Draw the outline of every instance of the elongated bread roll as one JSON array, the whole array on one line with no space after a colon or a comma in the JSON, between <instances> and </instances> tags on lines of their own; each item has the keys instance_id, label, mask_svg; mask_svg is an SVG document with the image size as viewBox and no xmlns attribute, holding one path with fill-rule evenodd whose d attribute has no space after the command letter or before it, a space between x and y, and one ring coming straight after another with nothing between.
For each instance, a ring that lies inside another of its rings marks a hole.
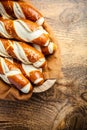
<instances>
[{"instance_id":1,"label":"elongated bread roll","mask_svg":"<svg viewBox=\"0 0 87 130\"><path fill-rule=\"evenodd\" d=\"M12 84L18 89L24 93L28 93L32 90L32 86L29 80L26 78L24 76L20 70L20 69L17 68L16 65L15 65L6 59L1 57L0 58L0 75L1 79L7 83L8 84Z\"/></svg>"},{"instance_id":2,"label":"elongated bread roll","mask_svg":"<svg viewBox=\"0 0 87 130\"><path fill-rule=\"evenodd\" d=\"M39 26L35 23L28 20L21 19L13 20L0 18L0 36L6 38L10 39L14 38L14 39L22 41L29 42L40 45L41 46L46 46L50 43L50 39L48 33L40 26Z\"/></svg>"},{"instance_id":3,"label":"elongated bread roll","mask_svg":"<svg viewBox=\"0 0 87 130\"><path fill-rule=\"evenodd\" d=\"M33 65L27 65L22 63L18 61L13 59L14 58L5 58L14 64L20 69L24 76L30 80L33 84L37 85L41 85L44 81L44 78L41 67L40 69L35 68Z\"/></svg>"},{"instance_id":4,"label":"elongated bread roll","mask_svg":"<svg viewBox=\"0 0 87 130\"><path fill-rule=\"evenodd\" d=\"M56 51L57 47L57 45L52 42L49 42L51 43L47 46L41 46L34 44L33 43L33 47L37 49L38 51L43 53L44 55L48 55L52 54Z\"/></svg>"},{"instance_id":5,"label":"elongated bread roll","mask_svg":"<svg viewBox=\"0 0 87 130\"><path fill-rule=\"evenodd\" d=\"M38 10L28 3L19 1L15 2L17 1L10 1L6 0L8 1L5 0L4 2L4 0L0 2L0 14L4 17L9 19L10 17L10 19L19 18L27 19L35 22L40 25L42 25L44 21L44 19L42 15Z\"/></svg>"},{"instance_id":6,"label":"elongated bread roll","mask_svg":"<svg viewBox=\"0 0 87 130\"><path fill-rule=\"evenodd\" d=\"M44 81L44 77L41 71L33 66L34 65L28 65L21 63L23 64L20 64L17 62L14 63L16 64L19 69L20 67L20 69L25 76L26 77L34 84L37 85L41 85Z\"/></svg>"},{"instance_id":7,"label":"elongated bread roll","mask_svg":"<svg viewBox=\"0 0 87 130\"><path fill-rule=\"evenodd\" d=\"M20 61L26 64L32 64L36 67L45 67L43 66L47 63L46 62L44 55L33 47L30 47L32 46L26 44L26 43L14 41L13 40L9 40L1 38L0 39L0 55L4 57L12 57L19 60Z\"/></svg>"}]
</instances>

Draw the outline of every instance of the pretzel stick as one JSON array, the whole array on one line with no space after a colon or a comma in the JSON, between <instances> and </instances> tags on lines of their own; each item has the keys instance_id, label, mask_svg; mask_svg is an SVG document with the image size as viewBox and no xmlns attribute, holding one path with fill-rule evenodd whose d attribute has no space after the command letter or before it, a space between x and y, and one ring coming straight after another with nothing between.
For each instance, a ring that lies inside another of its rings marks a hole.
<instances>
[{"instance_id":1,"label":"pretzel stick","mask_svg":"<svg viewBox=\"0 0 87 130\"><path fill-rule=\"evenodd\" d=\"M40 85L44 82L44 78L41 67L40 69L35 68L33 65L27 65L22 63L18 61L13 59L14 58L5 58L14 64L20 69L24 76L30 80L34 85Z\"/></svg>"},{"instance_id":2,"label":"pretzel stick","mask_svg":"<svg viewBox=\"0 0 87 130\"><path fill-rule=\"evenodd\" d=\"M44 19L41 13L35 8L30 4L26 2L19 1L15 2L17 1L4 1L4 0L0 2L0 14L4 17L9 19L10 17L10 19L21 18L30 20L35 22L40 25L42 25L44 21Z\"/></svg>"},{"instance_id":3,"label":"pretzel stick","mask_svg":"<svg viewBox=\"0 0 87 130\"><path fill-rule=\"evenodd\" d=\"M6 19L0 18L0 36L6 38L10 39L14 38L14 39L22 41L29 42L40 45L41 46L48 46L51 41L50 42L50 38L48 34L43 28L44 27L39 26L35 23L28 20L19 19L15 20Z\"/></svg>"},{"instance_id":4,"label":"pretzel stick","mask_svg":"<svg viewBox=\"0 0 87 130\"><path fill-rule=\"evenodd\" d=\"M8 84L12 84L18 89L24 93L28 93L32 90L32 86L29 80L26 78L24 76L20 70L21 69L16 68L18 67L6 59L1 57L0 58L0 75L1 79L7 83Z\"/></svg>"},{"instance_id":5,"label":"pretzel stick","mask_svg":"<svg viewBox=\"0 0 87 130\"><path fill-rule=\"evenodd\" d=\"M20 61L26 64L32 64L36 67L45 67L43 66L47 63L46 62L44 55L38 51L34 48L29 45L26 44L26 43L14 41L13 40L9 40L0 38L0 55L6 57L12 57L19 60Z\"/></svg>"}]
</instances>

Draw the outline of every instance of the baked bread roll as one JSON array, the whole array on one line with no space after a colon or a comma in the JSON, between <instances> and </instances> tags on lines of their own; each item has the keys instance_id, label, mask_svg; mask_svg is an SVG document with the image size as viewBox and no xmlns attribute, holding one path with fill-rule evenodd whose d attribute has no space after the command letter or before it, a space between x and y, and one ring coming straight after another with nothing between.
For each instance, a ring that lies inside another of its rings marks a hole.
<instances>
[{"instance_id":1,"label":"baked bread roll","mask_svg":"<svg viewBox=\"0 0 87 130\"><path fill-rule=\"evenodd\" d=\"M20 1L15 2L17 1L10 1L6 0L5 2L4 0L0 2L0 12L1 16L3 16L5 18L10 19L21 18L30 20L37 23L37 24L42 25L44 21L44 19L42 15L38 10L28 3L27 3Z\"/></svg>"},{"instance_id":2,"label":"baked bread roll","mask_svg":"<svg viewBox=\"0 0 87 130\"><path fill-rule=\"evenodd\" d=\"M28 93L32 90L32 86L29 80L26 78L24 76L20 70L21 69L18 69L16 65L15 65L11 62L4 58L0 57L0 75L1 79L7 83L8 84L12 84L13 85L18 89L24 93Z\"/></svg>"},{"instance_id":3,"label":"baked bread roll","mask_svg":"<svg viewBox=\"0 0 87 130\"><path fill-rule=\"evenodd\" d=\"M13 63L20 69L24 76L30 80L33 84L39 86L40 84L41 86L44 81L44 78L41 67L40 69L38 69L32 65L27 65L20 62L11 58L5 58L8 60Z\"/></svg>"},{"instance_id":4,"label":"baked bread roll","mask_svg":"<svg viewBox=\"0 0 87 130\"><path fill-rule=\"evenodd\" d=\"M40 45L41 46L48 46L51 41L50 40L49 34L42 28L44 27L39 26L35 23L28 20L19 19L15 20L6 19L0 18L0 36L6 38L10 39L14 39L22 41L29 42Z\"/></svg>"},{"instance_id":5,"label":"baked bread roll","mask_svg":"<svg viewBox=\"0 0 87 130\"><path fill-rule=\"evenodd\" d=\"M19 60L20 61L26 64L33 64L34 66L39 68L40 67L44 67L46 63L45 57L44 56L41 52L37 51L34 47L31 46L26 44L27 43L15 41L6 39L0 38L0 55L4 57L12 57Z\"/></svg>"}]
</instances>

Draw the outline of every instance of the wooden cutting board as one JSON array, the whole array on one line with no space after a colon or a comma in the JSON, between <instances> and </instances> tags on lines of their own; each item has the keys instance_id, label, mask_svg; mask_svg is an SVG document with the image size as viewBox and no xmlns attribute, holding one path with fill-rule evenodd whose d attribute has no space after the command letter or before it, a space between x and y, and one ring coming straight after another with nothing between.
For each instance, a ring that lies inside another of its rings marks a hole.
<instances>
[{"instance_id":1,"label":"wooden cutting board","mask_svg":"<svg viewBox=\"0 0 87 130\"><path fill-rule=\"evenodd\" d=\"M42 94L35 94L31 99L31 100L25 102L21 101L15 101L17 102L9 101L5 101L1 100L0 103L0 130L54 130L86 130L87 128L87 74L87 1L85 0L35 0L31 0L32 3L42 12L45 17L46 20L52 28L54 32L56 38L58 39L60 48L61 49L62 67L63 73L64 71L65 80L60 81L60 83L54 88L52 88L48 91Z\"/></svg>"}]
</instances>

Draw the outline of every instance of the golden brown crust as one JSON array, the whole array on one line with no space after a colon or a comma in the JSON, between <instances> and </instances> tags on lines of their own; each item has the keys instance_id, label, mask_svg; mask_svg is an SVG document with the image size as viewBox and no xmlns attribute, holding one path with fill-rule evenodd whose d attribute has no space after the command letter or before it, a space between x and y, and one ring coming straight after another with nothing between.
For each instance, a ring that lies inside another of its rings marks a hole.
<instances>
[{"instance_id":1,"label":"golden brown crust","mask_svg":"<svg viewBox=\"0 0 87 130\"><path fill-rule=\"evenodd\" d=\"M18 90L19 88L19 90L23 88L28 84L30 83L30 92L32 90L32 86L29 80L23 76L25 75L22 74L22 72L19 73L14 75L15 74L7 75L8 81L9 79L10 84L14 85ZM0 61L2 59L5 63L7 67L9 70L9 72L13 71L17 71L18 69L18 73L20 71L15 64L11 63L11 62L4 58L1 58L0 56ZM3 64L0 63L0 69L1 67L0 71L1 69L0 74L6 75L5 71L7 70L4 70L4 67L2 70ZM0 75L1 77L3 76L1 75Z\"/></svg>"},{"instance_id":2,"label":"golden brown crust","mask_svg":"<svg viewBox=\"0 0 87 130\"><path fill-rule=\"evenodd\" d=\"M43 34L38 38L34 39L32 42L41 46L44 46L47 41L49 41L49 37L48 34Z\"/></svg>"},{"instance_id":3,"label":"golden brown crust","mask_svg":"<svg viewBox=\"0 0 87 130\"><path fill-rule=\"evenodd\" d=\"M34 86L35 82L34 84L35 80L42 78L42 80L38 83L36 83L36 85L40 85L44 82L44 78L43 73L38 70L33 70L28 74L27 75L23 67L22 66L23 64L22 63L17 61L18 60L13 60L13 62L21 71L26 78L30 80L33 84Z\"/></svg>"},{"instance_id":4,"label":"golden brown crust","mask_svg":"<svg viewBox=\"0 0 87 130\"><path fill-rule=\"evenodd\" d=\"M14 26L13 20L7 19L1 19L1 22L3 22L5 26L5 28L8 33L11 37L13 39L14 38L18 40L21 40L19 36L18 38L18 34L17 36Z\"/></svg>"},{"instance_id":5,"label":"golden brown crust","mask_svg":"<svg viewBox=\"0 0 87 130\"><path fill-rule=\"evenodd\" d=\"M29 4L27 4L23 2L18 2L21 7L23 11L25 16L26 16L26 19L29 19L35 22L37 20L42 17L42 14L35 8L31 5Z\"/></svg>"},{"instance_id":6,"label":"golden brown crust","mask_svg":"<svg viewBox=\"0 0 87 130\"><path fill-rule=\"evenodd\" d=\"M23 42L13 41L15 40L9 40L1 38L0 39L0 40L2 43L6 51L10 56L19 60L16 55L14 51L15 50L14 46L15 42L22 47L25 53L25 54L29 61L33 63L37 61L42 58L44 58L44 55L40 52L35 49L35 48Z\"/></svg>"},{"instance_id":7,"label":"golden brown crust","mask_svg":"<svg viewBox=\"0 0 87 130\"><path fill-rule=\"evenodd\" d=\"M25 18L35 22L40 18L43 17L41 13L34 7L30 4L28 3L30 2L26 3L22 1L20 1L16 0L19 1L16 3L20 5L18 6L20 6L25 17ZM5 0L7 1L1 1L1 2L5 9L8 15L9 14L11 17L16 18L17 18L14 12L14 1L9 0L11 1Z\"/></svg>"},{"instance_id":8,"label":"golden brown crust","mask_svg":"<svg viewBox=\"0 0 87 130\"><path fill-rule=\"evenodd\" d=\"M25 24L28 28L28 32L30 29L31 32L38 31L38 30L41 31L42 34L39 36L37 37L39 38L32 38L34 39L29 41L29 39L27 39L27 41L23 38L22 38L19 36L18 35L15 29L16 27L17 26L13 24L16 22L17 22L17 20L6 19L4 19L0 18L0 22L2 22L3 23L8 34L10 35L11 39L14 39L22 41L29 42L40 45L40 46L44 46L46 43L47 41L49 45L49 43L50 39L48 34L46 34L42 31L41 30L38 25L39 24L37 24L34 22L28 20L22 19L18 19L18 21L22 22L24 23L22 24ZM6 37L3 35L4 38L8 38L10 37ZM2 33L3 32L0 33L1 35ZM24 25L19 25L22 26Z\"/></svg>"},{"instance_id":9,"label":"golden brown crust","mask_svg":"<svg viewBox=\"0 0 87 130\"><path fill-rule=\"evenodd\" d=\"M42 78L43 80L40 81L42 82L38 82L40 83L36 85L40 85L44 82L44 78L43 75L43 74L38 71L32 71L31 73L30 71L30 76L29 80L33 83L34 83L34 81L40 78Z\"/></svg>"},{"instance_id":10,"label":"golden brown crust","mask_svg":"<svg viewBox=\"0 0 87 130\"><path fill-rule=\"evenodd\" d=\"M10 1L8 0L3 2L2 0L2 5L3 5L7 13L8 14L14 18L16 18L13 10L13 1Z\"/></svg>"}]
</instances>

